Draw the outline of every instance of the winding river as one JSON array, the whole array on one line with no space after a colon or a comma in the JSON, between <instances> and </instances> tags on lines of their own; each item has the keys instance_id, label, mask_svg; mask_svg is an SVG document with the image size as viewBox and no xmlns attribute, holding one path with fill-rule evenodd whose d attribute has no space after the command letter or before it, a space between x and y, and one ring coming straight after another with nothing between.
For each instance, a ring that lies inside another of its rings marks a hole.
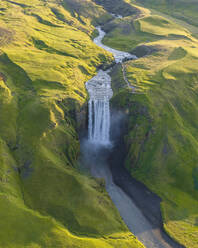
<instances>
[{"instance_id":1,"label":"winding river","mask_svg":"<svg viewBox=\"0 0 198 248\"><path fill-rule=\"evenodd\" d=\"M137 206L130 196L114 183L111 170L108 161L108 153L111 148L109 134L110 130L110 115L109 102L113 94L111 87L111 79L107 71L102 71L100 70L97 75L86 83L86 86L90 97L89 104L89 129L88 131L89 135L88 140L83 142L81 146L84 162L94 177L100 178L104 178L106 182L106 189L115 205L119 211L122 218L132 233L148 248L161 248L182 247L170 239L159 227L154 227ZM102 44L102 40L106 33L100 27L97 27L99 34L94 40L95 44L112 53L114 56L116 63L122 63L124 59L137 59L137 57L128 53L116 50Z\"/></svg>"}]
</instances>

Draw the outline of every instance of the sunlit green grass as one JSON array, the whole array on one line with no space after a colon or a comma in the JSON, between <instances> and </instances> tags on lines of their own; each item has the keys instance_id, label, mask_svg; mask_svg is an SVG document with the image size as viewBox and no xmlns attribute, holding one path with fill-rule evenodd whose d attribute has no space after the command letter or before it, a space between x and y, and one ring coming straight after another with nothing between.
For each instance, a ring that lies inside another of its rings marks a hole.
<instances>
[{"instance_id":1,"label":"sunlit green grass","mask_svg":"<svg viewBox=\"0 0 198 248\"><path fill-rule=\"evenodd\" d=\"M165 0L159 0L156 5L156 1L152 0L127 0L133 3L139 3L146 7L150 8L155 9L161 12L185 21L186 22L193 25L198 25L198 18L197 13L198 9L197 5L198 1L196 0L191 0L187 1L183 0L175 0L171 1Z\"/></svg>"},{"instance_id":2,"label":"sunlit green grass","mask_svg":"<svg viewBox=\"0 0 198 248\"><path fill-rule=\"evenodd\" d=\"M136 93L131 95L131 89L127 89L123 84L117 85L118 79L122 80L122 74L119 69L114 71L113 80L113 88L117 87L112 102L115 106L123 108L129 111L129 132L125 139L128 151L128 155L126 159L126 166L130 171L134 177L146 184L150 189L159 195L162 199L161 207L164 221L164 228L173 238L187 247L191 248L198 247L198 194L197 187L198 177L197 173L198 139L197 131L198 115L197 105L198 103L198 93L197 88L198 76L197 72L198 54L198 41L191 36L191 32L181 26L178 26L171 21L155 15L151 15L135 21L139 23L143 33L143 37L138 31L124 35L123 30L127 21L123 19L123 24L118 33L118 27L111 31L105 40L109 44L114 44L114 47L123 48L127 51L131 51L133 41L139 40L139 44L143 44L155 48L151 54L133 61L125 62L128 80L132 85L136 87ZM148 41L145 42L141 39L148 34ZM121 36L123 43L115 44ZM151 35L156 35L153 40L150 39ZM126 44L123 42L126 36Z\"/></svg>"},{"instance_id":3,"label":"sunlit green grass","mask_svg":"<svg viewBox=\"0 0 198 248\"><path fill-rule=\"evenodd\" d=\"M102 23L112 18L103 8L90 1L83 2L73 1L64 1L63 6L55 1L46 1L36 0L32 1L16 0L15 1L0 1L0 28L6 31L2 34L12 34L12 39L7 39L5 35L0 45L1 50L0 59L0 85L0 214L0 247L5 248L27 248L83 247L132 248L143 247L137 239L129 231L109 197L100 181L81 174L77 169L77 162L80 148L77 127L84 123L78 123L78 114L82 111L86 112L86 105L87 95L84 83L96 74L97 67L110 65L113 59L111 54L96 46L92 41L94 28L92 24Z\"/></svg>"}]
</instances>

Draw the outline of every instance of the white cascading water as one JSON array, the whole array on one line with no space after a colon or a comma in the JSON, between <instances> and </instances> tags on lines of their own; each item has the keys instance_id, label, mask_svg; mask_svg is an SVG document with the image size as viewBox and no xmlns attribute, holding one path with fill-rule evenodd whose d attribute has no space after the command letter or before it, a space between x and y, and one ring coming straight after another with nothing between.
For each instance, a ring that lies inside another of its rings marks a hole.
<instances>
[{"instance_id":1,"label":"white cascading water","mask_svg":"<svg viewBox=\"0 0 198 248\"><path fill-rule=\"evenodd\" d=\"M100 70L97 75L87 82L86 85L90 98L89 103L89 114L88 135L89 141L95 144L106 145L110 145L110 110L109 101L113 95L113 92L111 88L111 77L109 76L107 71ZM94 43L101 47L107 51L111 52L114 56L116 63L122 63L124 59L134 59L138 57L126 52L116 50L104 45L101 40L105 37L105 32L99 27L97 27L99 34L94 40ZM121 19L121 16L116 17Z\"/></svg>"},{"instance_id":2,"label":"white cascading water","mask_svg":"<svg viewBox=\"0 0 198 248\"><path fill-rule=\"evenodd\" d=\"M122 63L124 59L137 59L137 57L136 56L131 54L127 52L120 51L109 47L103 44L102 41L106 33L100 28L102 27L96 27L96 28L98 31L99 35L94 39L94 43L96 44L100 47L101 47L107 51L112 53L114 56L116 64L117 63Z\"/></svg>"},{"instance_id":3,"label":"white cascading water","mask_svg":"<svg viewBox=\"0 0 198 248\"><path fill-rule=\"evenodd\" d=\"M111 78L108 74L107 72L100 70L97 75L90 80L86 83L86 87L88 91L90 97L89 104L89 118L88 133L89 141L94 143L96 144L105 145L109 145L110 143L110 110L109 101L113 95L113 92L111 88Z\"/></svg>"}]
</instances>

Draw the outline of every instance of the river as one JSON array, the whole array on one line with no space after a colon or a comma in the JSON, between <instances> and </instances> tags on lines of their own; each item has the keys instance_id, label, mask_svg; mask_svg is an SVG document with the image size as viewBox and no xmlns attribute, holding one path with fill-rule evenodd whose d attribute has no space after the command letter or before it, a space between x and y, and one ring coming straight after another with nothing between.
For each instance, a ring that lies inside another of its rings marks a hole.
<instances>
[{"instance_id":1,"label":"river","mask_svg":"<svg viewBox=\"0 0 198 248\"><path fill-rule=\"evenodd\" d=\"M119 211L121 217L132 233L148 248L177 248L182 247L168 237L162 229L162 226L156 226L149 220L137 205L134 199L123 189L115 184L110 165L108 161L108 157L112 150L111 143L109 136L110 130L110 119L109 102L112 96L111 83L111 79L108 73L110 71L100 71L97 75L86 83L86 86L90 97L89 104L89 138L81 143L81 149L84 163L94 177L99 178L104 178L106 183L106 189L115 205ZM99 27L97 27L99 34L94 40L95 44L112 53L114 56L116 63L122 63L124 59L137 59L137 57L128 53L113 49L101 43L106 33ZM122 178L125 176L124 172L120 169L117 179ZM127 186L128 189L133 186L132 180L129 179L129 182ZM123 161L120 161L120 168L123 166ZM140 188L140 195L141 193L141 186Z\"/></svg>"}]
</instances>

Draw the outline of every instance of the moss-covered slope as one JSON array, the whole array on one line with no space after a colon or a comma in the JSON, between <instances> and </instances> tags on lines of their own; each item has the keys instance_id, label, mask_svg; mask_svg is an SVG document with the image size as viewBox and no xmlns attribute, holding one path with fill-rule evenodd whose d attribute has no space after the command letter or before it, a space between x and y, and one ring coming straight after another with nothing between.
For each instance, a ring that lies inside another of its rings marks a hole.
<instances>
[{"instance_id":1,"label":"moss-covered slope","mask_svg":"<svg viewBox=\"0 0 198 248\"><path fill-rule=\"evenodd\" d=\"M84 123L81 112L86 112L84 105L87 98L84 83L96 73L96 68L102 65L106 66L112 62L112 55L97 47L91 40L94 28L91 23L102 23L112 18L103 8L90 1L47 1L37 0L31 1L19 0L11 1L5 0L0 2L0 111L0 247L4 248L73 247L143 247L129 231L123 222L105 190L101 182L80 174L77 169L77 162L79 151L79 143L77 131Z\"/></svg>"}]
</instances>

